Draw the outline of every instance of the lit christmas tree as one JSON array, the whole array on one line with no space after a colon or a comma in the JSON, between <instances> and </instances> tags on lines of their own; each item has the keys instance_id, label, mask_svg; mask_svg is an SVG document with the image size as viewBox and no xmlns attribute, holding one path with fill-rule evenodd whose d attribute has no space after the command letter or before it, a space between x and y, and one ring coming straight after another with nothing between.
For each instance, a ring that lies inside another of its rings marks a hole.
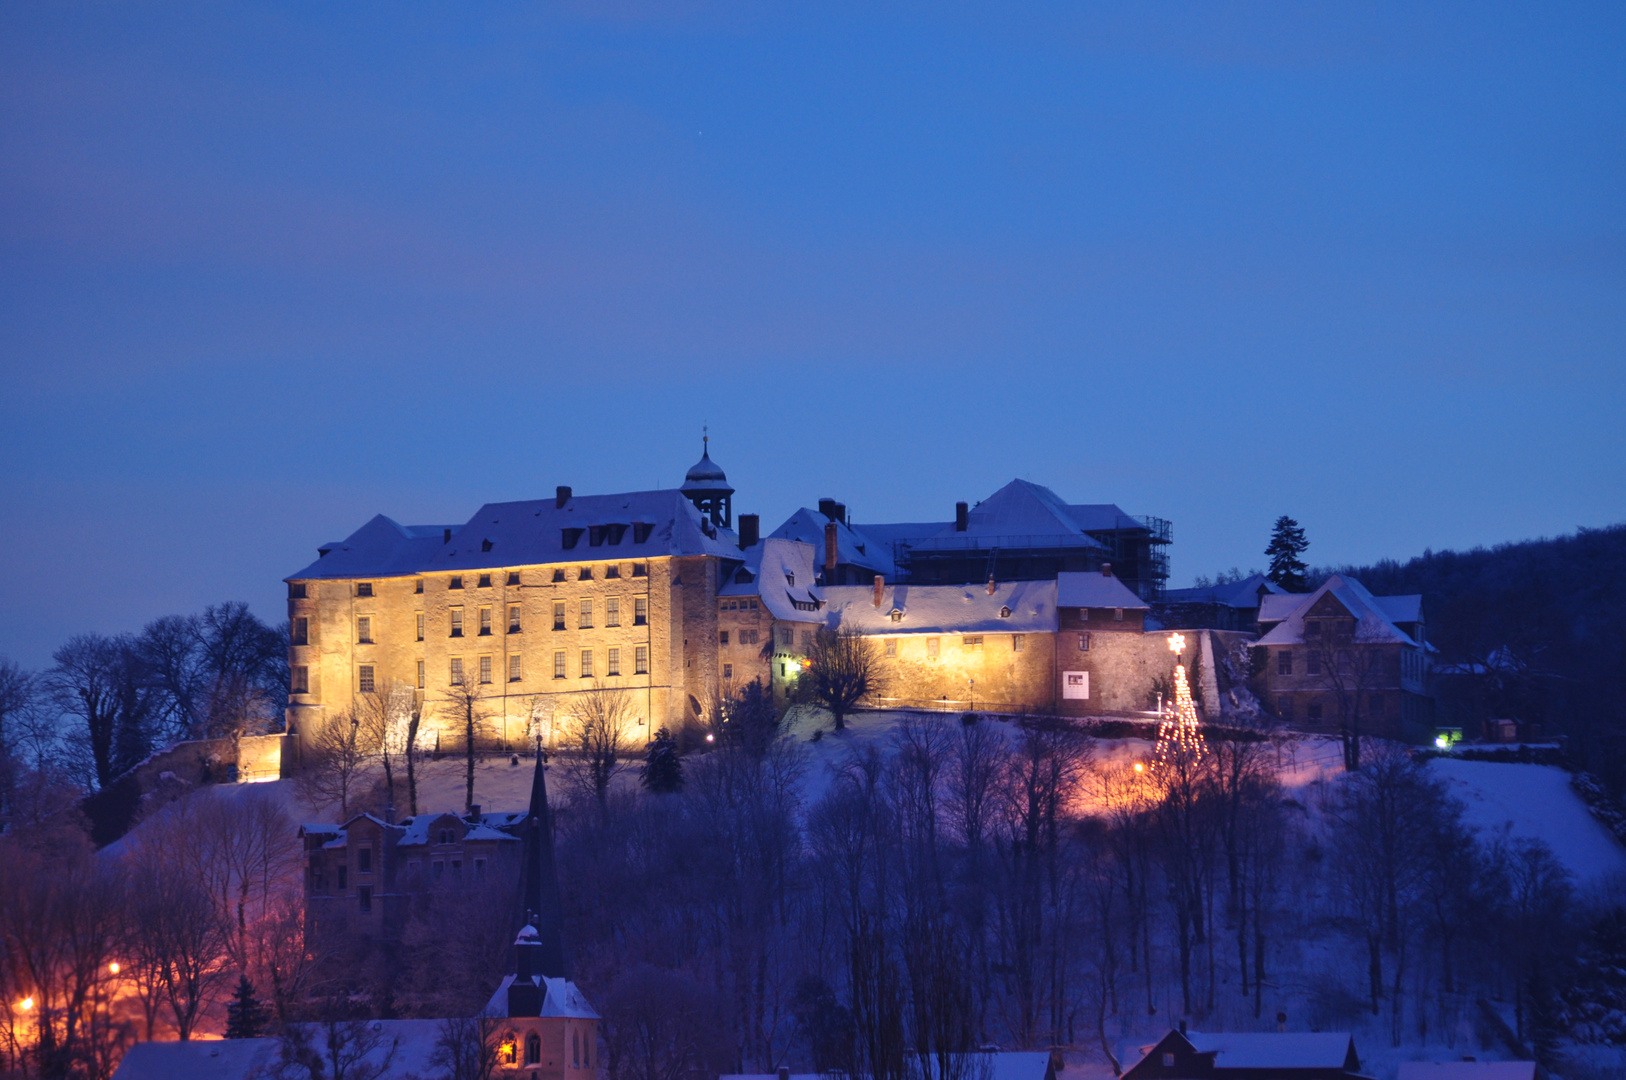
<instances>
[{"instance_id":1,"label":"lit christmas tree","mask_svg":"<svg viewBox=\"0 0 1626 1080\"><path fill-rule=\"evenodd\" d=\"M1200 729L1183 662L1184 636L1178 633L1169 635L1168 645L1177 658L1174 674L1174 698L1172 703L1166 703L1151 768L1156 769L1175 756L1196 759L1206 754L1206 744Z\"/></svg>"}]
</instances>

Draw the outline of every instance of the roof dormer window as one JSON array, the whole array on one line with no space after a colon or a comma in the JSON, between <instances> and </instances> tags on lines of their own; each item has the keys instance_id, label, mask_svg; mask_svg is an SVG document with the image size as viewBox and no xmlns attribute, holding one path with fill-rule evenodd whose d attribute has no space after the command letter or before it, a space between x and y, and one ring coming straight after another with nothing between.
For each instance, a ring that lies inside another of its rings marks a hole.
<instances>
[{"instance_id":1,"label":"roof dormer window","mask_svg":"<svg viewBox=\"0 0 1626 1080\"><path fill-rule=\"evenodd\" d=\"M649 538L653 530L653 524L649 523L634 523L632 527L633 531L633 540L635 544L641 544L646 542Z\"/></svg>"},{"instance_id":2,"label":"roof dormer window","mask_svg":"<svg viewBox=\"0 0 1626 1080\"><path fill-rule=\"evenodd\" d=\"M1011 615L1011 609L1007 606L1002 606L999 612L999 618L1009 618Z\"/></svg>"},{"instance_id":3,"label":"roof dormer window","mask_svg":"<svg viewBox=\"0 0 1626 1080\"><path fill-rule=\"evenodd\" d=\"M793 572L786 572L785 577L786 577L787 585L794 587L795 583L795 577Z\"/></svg>"},{"instance_id":4,"label":"roof dormer window","mask_svg":"<svg viewBox=\"0 0 1626 1080\"><path fill-rule=\"evenodd\" d=\"M894 623L902 621L903 613L899 608L893 608L889 613L889 617Z\"/></svg>"}]
</instances>

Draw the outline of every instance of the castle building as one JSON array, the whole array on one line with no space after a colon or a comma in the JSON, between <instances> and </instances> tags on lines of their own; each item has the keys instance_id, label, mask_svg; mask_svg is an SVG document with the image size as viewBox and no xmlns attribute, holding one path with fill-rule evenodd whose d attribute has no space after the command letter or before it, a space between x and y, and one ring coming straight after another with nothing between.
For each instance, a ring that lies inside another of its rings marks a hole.
<instances>
[{"instance_id":1,"label":"castle building","mask_svg":"<svg viewBox=\"0 0 1626 1080\"><path fill-rule=\"evenodd\" d=\"M462 525L404 526L380 514L342 541L321 545L317 560L287 578L291 640L288 727L305 749L316 731L365 696L403 685L417 693L425 717L420 735L432 749L449 748L461 737L443 708L452 694L471 689L479 696L489 745L506 749L539 734L554 745L584 691L624 690L631 737L695 719L720 685L718 593L748 561L731 526L733 489L706 451L678 489L583 496L562 485L551 499L486 504Z\"/></svg>"}]
</instances>

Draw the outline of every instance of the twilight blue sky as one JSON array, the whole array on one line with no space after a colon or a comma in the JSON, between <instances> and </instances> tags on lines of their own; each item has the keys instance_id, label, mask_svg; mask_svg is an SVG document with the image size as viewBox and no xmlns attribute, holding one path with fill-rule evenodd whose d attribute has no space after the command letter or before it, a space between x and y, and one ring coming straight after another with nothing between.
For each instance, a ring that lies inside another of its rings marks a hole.
<instances>
[{"instance_id":1,"label":"twilight blue sky","mask_svg":"<svg viewBox=\"0 0 1626 1080\"><path fill-rule=\"evenodd\" d=\"M379 511L405 522L459 522L486 501L676 484L710 423L716 459L768 527L824 494L847 500L857 521L942 518L1020 475L1078 502L1108 501L1175 521L1174 579L1257 564L1273 516L1288 511L1309 528L1312 562L1361 560L1559 532L1626 519L1626 201L1626 9L1618 4L1405 4L874 5L800 4L250 5L6 4L0 11L0 495L6 548L0 652L36 666L71 631L135 629L149 617L239 597L282 619L281 578Z\"/></svg>"}]
</instances>

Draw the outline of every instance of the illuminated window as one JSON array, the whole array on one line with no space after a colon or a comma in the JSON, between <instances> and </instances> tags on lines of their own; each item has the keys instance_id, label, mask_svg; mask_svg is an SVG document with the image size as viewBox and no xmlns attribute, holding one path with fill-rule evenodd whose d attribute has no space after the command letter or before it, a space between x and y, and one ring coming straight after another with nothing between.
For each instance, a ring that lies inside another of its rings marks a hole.
<instances>
[{"instance_id":1,"label":"illuminated window","mask_svg":"<svg viewBox=\"0 0 1626 1080\"><path fill-rule=\"evenodd\" d=\"M580 603L578 629L589 629L593 627L593 603L591 599L582 599Z\"/></svg>"},{"instance_id":2,"label":"illuminated window","mask_svg":"<svg viewBox=\"0 0 1626 1080\"><path fill-rule=\"evenodd\" d=\"M1278 653L1278 675L1291 675L1293 672L1293 664L1291 651L1283 650Z\"/></svg>"},{"instance_id":3,"label":"illuminated window","mask_svg":"<svg viewBox=\"0 0 1626 1080\"><path fill-rule=\"evenodd\" d=\"M512 634L521 632L521 609L519 605L510 605L508 609L508 632Z\"/></svg>"},{"instance_id":4,"label":"illuminated window","mask_svg":"<svg viewBox=\"0 0 1626 1080\"><path fill-rule=\"evenodd\" d=\"M605 625L608 627L617 627L621 626L619 612L619 598L615 597L610 597L606 599L606 612Z\"/></svg>"},{"instance_id":5,"label":"illuminated window","mask_svg":"<svg viewBox=\"0 0 1626 1080\"><path fill-rule=\"evenodd\" d=\"M420 642L424 640L425 630L425 615L419 612L416 616L416 640Z\"/></svg>"},{"instance_id":6,"label":"illuminated window","mask_svg":"<svg viewBox=\"0 0 1626 1080\"><path fill-rule=\"evenodd\" d=\"M566 629L566 606L564 602L554 602L554 622L553 629L556 631L561 631Z\"/></svg>"},{"instance_id":7,"label":"illuminated window","mask_svg":"<svg viewBox=\"0 0 1626 1080\"><path fill-rule=\"evenodd\" d=\"M593 651L590 649L583 649L580 653L580 677L585 678L589 678L593 677L593 668L594 664Z\"/></svg>"},{"instance_id":8,"label":"illuminated window","mask_svg":"<svg viewBox=\"0 0 1626 1080\"><path fill-rule=\"evenodd\" d=\"M621 674L620 665L620 649L617 647L612 647L608 649L606 670L607 676L618 676Z\"/></svg>"},{"instance_id":9,"label":"illuminated window","mask_svg":"<svg viewBox=\"0 0 1626 1080\"><path fill-rule=\"evenodd\" d=\"M884 655L888 657L896 657L897 653L897 639L886 639L884 642Z\"/></svg>"},{"instance_id":10,"label":"illuminated window","mask_svg":"<svg viewBox=\"0 0 1626 1080\"><path fill-rule=\"evenodd\" d=\"M634 673L640 675L647 675L648 671L649 651L647 646L640 645L635 648L635 668Z\"/></svg>"},{"instance_id":11,"label":"illuminated window","mask_svg":"<svg viewBox=\"0 0 1626 1080\"><path fill-rule=\"evenodd\" d=\"M479 630L478 632L480 636L490 636L492 629L492 615L490 607L481 607L479 610Z\"/></svg>"},{"instance_id":12,"label":"illuminated window","mask_svg":"<svg viewBox=\"0 0 1626 1080\"><path fill-rule=\"evenodd\" d=\"M292 667L290 682L290 693L304 694L309 692L309 667L301 665Z\"/></svg>"},{"instance_id":13,"label":"illuminated window","mask_svg":"<svg viewBox=\"0 0 1626 1080\"><path fill-rule=\"evenodd\" d=\"M1012 634L1012 648L1013 652L1021 652L1025 651L1025 637L1021 634Z\"/></svg>"},{"instance_id":14,"label":"illuminated window","mask_svg":"<svg viewBox=\"0 0 1626 1080\"><path fill-rule=\"evenodd\" d=\"M372 643L371 628L371 618L368 616L361 616L357 618L357 643L368 644Z\"/></svg>"},{"instance_id":15,"label":"illuminated window","mask_svg":"<svg viewBox=\"0 0 1626 1080\"><path fill-rule=\"evenodd\" d=\"M516 1064L518 1049L514 1036L510 1034L506 1038L502 1045L503 1061L507 1064Z\"/></svg>"},{"instance_id":16,"label":"illuminated window","mask_svg":"<svg viewBox=\"0 0 1626 1080\"><path fill-rule=\"evenodd\" d=\"M481 574L478 580L478 587L483 588L488 588L492 586L492 578L490 574Z\"/></svg>"},{"instance_id":17,"label":"illuminated window","mask_svg":"<svg viewBox=\"0 0 1626 1080\"><path fill-rule=\"evenodd\" d=\"M357 584L356 593L357 597L371 597L374 595L373 588L373 584L369 582L362 582Z\"/></svg>"},{"instance_id":18,"label":"illuminated window","mask_svg":"<svg viewBox=\"0 0 1626 1080\"><path fill-rule=\"evenodd\" d=\"M479 680L481 684L488 684L492 682L492 658L489 656L481 656L479 659L479 668L480 676Z\"/></svg>"},{"instance_id":19,"label":"illuminated window","mask_svg":"<svg viewBox=\"0 0 1626 1080\"><path fill-rule=\"evenodd\" d=\"M461 658L455 657L450 659L449 674L449 683L454 686L459 686L463 684L463 662Z\"/></svg>"},{"instance_id":20,"label":"illuminated window","mask_svg":"<svg viewBox=\"0 0 1626 1080\"><path fill-rule=\"evenodd\" d=\"M309 621L307 617L296 617L291 624L291 644L296 645L303 645L308 644L308 629Z\"/></svg>"},{"instance_id":21,"label":"illuminated window","mask_svg":"<svg viewBox=\"0 0 1626 1080\"><path fill-rule=\"evenodd\" d=\"M425 671L426 665L424 660L417 660L417 689L421 690L425 689L426 681L426 675Z\"/></svg>"},{"instance_id":22,"label":"illuminated window","mask_svg":"<svg viewBox=\"0 0 1626 1080\"><path fill-rule=\"evenodd\" d=\"M463 636L463 609L460 607L454 607L450 609L450 637L459 638Z\"/></svg>"},{"instance_id":23,"label":"illuminated window","mask_svg":"<svg viewBox=\"0 0 1626 1080\"><path fill-rule=\"evenodd\" d=\"M554 655L554 677L557 679L563 679L567 677L566 666L566 653L563 651L556 651Z\"/></svg>"},{"instance_id":24,"label":"illuminated window","mask_svg":"<svg viewBox=\"0 0 1626 1080\"><path fill-rule=\"evenodd\" d=\"M634 626L640 626L647 625L648 621L648 602L647 597L636 597L634 600Z\"/></svg>"},{"instance_id":25,"label":"illuminated window","mask_svg":"<svg viewBox=\"0 0 1626 1080\"><path fill-rule=\"evenodd\" d=\"M360 665L358 669L358 690L363 693L373 693L375 689L375 670L373 665Z\"/></svg>"},{"instance_id":26,"label":"illuminated window","mask_svg":"<svg viewBox=\"0 0 1626 1080\"><path fill-rule=\"evenodd\" d=\"M521 657L518 653L509 655L508 672L508 681L515 682L521 681L522 676Z\"/></svg>"},{"instance_id":27,"label":"illuminated window","mask_svg":"<svg viewBox=\"0 0 1626 1080\"><path fill-rule=\"evenodd\" d=\"M940 639L936 637L928 637L926 641L926 650L928 659L937 659L939 655L940 643Z\"/></svg>"}]
</instances>

